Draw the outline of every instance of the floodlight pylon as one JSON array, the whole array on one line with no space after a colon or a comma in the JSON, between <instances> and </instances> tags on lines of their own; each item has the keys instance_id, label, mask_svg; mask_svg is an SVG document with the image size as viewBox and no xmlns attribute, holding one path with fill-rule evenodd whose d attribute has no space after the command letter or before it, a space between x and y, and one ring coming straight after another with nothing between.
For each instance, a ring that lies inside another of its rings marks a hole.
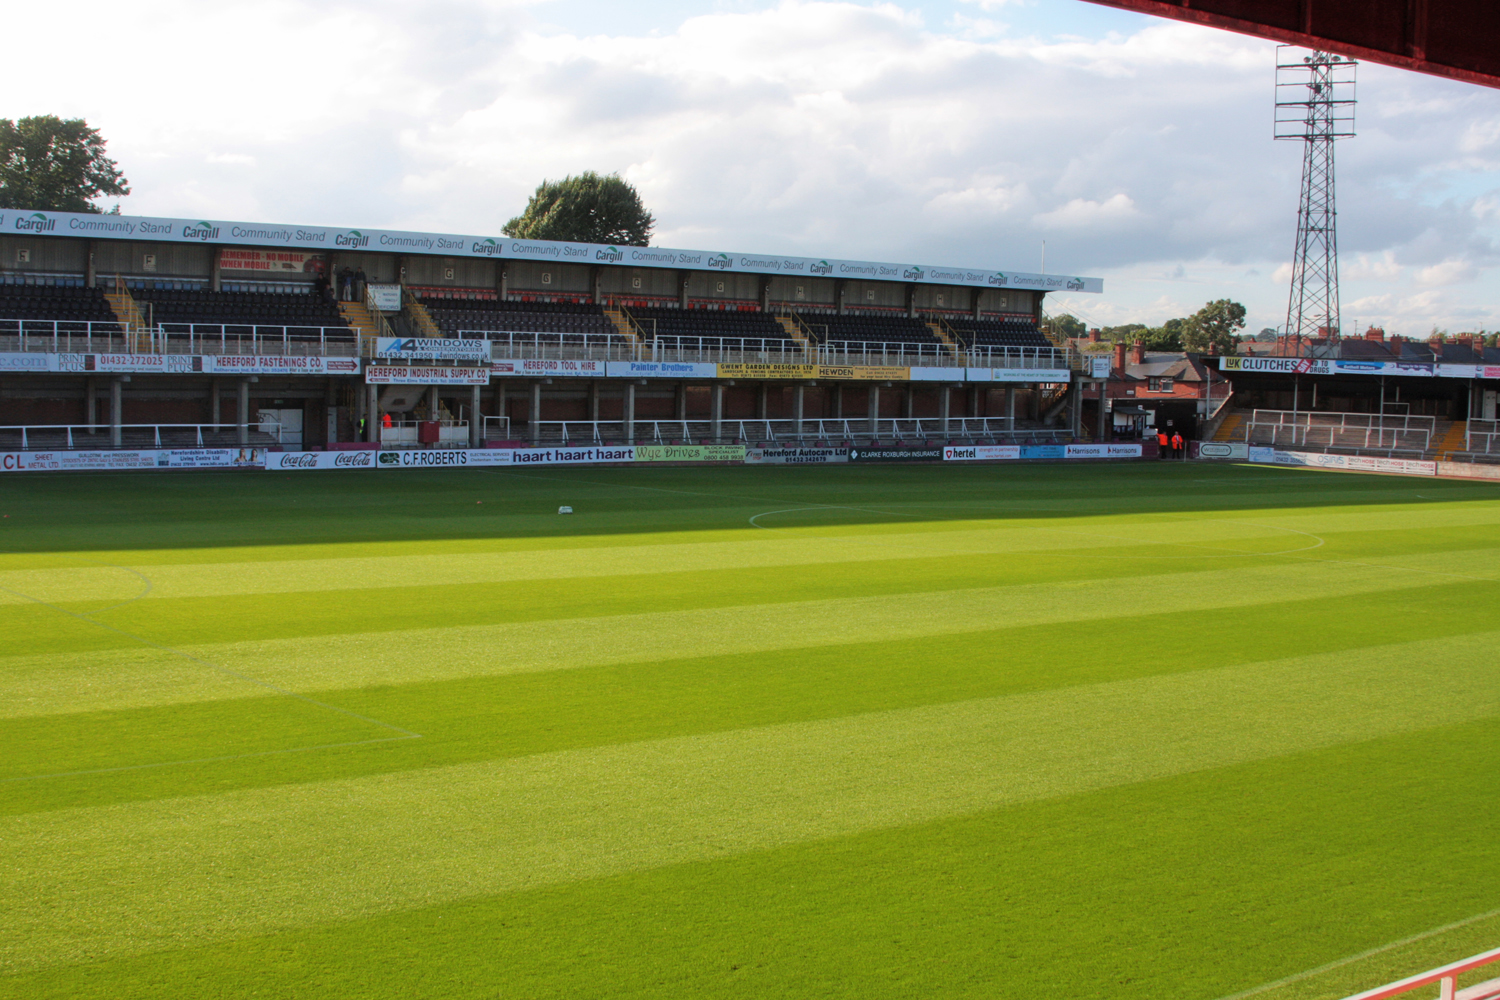
<instances>
[{"instance_id":1,"label":"floodlight pylon","mask_svg":"<svg viewBox=\"0 0 1500 1000\"><path fill-rule=\"evenodd\" d=\"M1275 138L1303 141L1304 150L1296 245L1285 333L1303 337L1340 336L1334 142L1354 135L1355 60L1319 51L1306 55L1290 46L1279 46L1277 64Z\"/></svg>"}]
</instances>

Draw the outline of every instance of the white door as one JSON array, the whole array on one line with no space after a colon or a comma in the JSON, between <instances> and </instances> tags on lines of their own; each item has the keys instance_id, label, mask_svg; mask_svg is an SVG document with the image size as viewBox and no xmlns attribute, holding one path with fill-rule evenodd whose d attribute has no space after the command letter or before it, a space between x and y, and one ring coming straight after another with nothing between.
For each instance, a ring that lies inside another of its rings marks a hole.
<instances>
[{"instance_id":1,"label":"white door","mask_svg":"<svg viewBox=\"0 0 1500 1000\"><path fill-rule=\"evenodd\" d=\"M303 410L299 409L260 409L259 414L259 430L277 439L284 448L301 448L303 441Z\"/></svg>"}]
</instances>

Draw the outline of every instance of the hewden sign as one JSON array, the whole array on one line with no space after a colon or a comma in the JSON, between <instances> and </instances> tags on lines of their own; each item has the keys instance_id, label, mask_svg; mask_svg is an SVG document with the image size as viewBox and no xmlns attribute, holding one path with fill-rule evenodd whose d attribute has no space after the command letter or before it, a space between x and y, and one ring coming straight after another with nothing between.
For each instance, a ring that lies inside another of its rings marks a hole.
<instances>
[{"instance_id":1,"label":"hewden sign","mask_svg":"<svg viewBox=\"0 0 1500 1000\"><path fill-rule=\"evenodd\" d=\"M1012 271L648 247L630 247L464 235L205 220L83 214L15 210L0 212L0 233L161 242L269 247L300 251L362 251L570 263L605 266L648 267L806 277L825 277L1041 291L1102 293L1102 279Z\"/></svg>"}]
</instances>

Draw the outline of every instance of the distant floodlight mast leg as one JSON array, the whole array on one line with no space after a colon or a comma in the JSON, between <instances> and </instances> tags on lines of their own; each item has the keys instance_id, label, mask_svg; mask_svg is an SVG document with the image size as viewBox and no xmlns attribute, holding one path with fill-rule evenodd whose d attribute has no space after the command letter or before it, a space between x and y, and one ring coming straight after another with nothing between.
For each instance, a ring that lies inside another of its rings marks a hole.
<instances>
[{"instance_id":1,"label":"distant floodlight mast leg","mask_svg":"<svg viewBox=\"0 0 1500 1000\"><path fill-rule=\"evenodd\" d=\"M1318 51L1305 55L1293 46L1279 46L1277 63L1275 139L1302 140L1304 152L1298 223L1286 332L1299 346L1305 338L1338 338L1340 333L1334 156L1334 141L1354 135L1355 84L1356 62L1341 56Z\"/></svg>"}]
</instances>

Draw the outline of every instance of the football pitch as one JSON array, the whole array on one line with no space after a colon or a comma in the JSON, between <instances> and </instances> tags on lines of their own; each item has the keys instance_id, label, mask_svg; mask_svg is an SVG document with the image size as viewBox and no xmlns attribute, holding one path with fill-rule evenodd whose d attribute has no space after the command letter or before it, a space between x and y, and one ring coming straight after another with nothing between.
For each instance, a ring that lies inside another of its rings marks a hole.
<instances>
[{"instance_id":1,"label":"football pitch","mask_svg":"<svg viewBox=\"0 0 1500 1000\"><path fill-rule=\"evenodd\" d=\"M0 482L0 993L18 998L301 997L507 998L812 997L1333 998L1500 944L1500 485L1233 466L1139 463L1100 467L894 466L13 475Z\"/></svg>"}]
</instances>

